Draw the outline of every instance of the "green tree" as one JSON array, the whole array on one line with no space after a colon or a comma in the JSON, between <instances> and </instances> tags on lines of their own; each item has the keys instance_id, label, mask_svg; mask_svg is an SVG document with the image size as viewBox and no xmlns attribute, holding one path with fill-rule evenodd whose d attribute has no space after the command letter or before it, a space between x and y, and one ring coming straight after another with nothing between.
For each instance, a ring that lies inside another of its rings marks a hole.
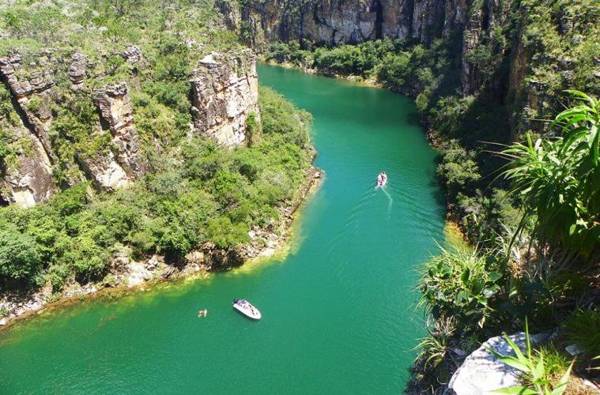
<instances>
[{"instance_id":1,"label":"green tree","mask_svg":"<svg viewBox=\"0 0 600 395\"><path fill-rule=\"evenodd\" d=\"M28 279L37 273L41 267L41 255L34 240L29 236L20 232L16 228L10 227L9 228L0 230L0 278L6 279L19 280Z\"/></svg>"}]
</instances>

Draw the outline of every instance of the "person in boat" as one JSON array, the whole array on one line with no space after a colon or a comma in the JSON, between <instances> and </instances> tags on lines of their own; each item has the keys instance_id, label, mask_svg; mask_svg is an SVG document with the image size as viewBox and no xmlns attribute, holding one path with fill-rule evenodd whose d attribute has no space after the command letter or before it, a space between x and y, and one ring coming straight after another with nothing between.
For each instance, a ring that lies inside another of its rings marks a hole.
<instances>
[{"instance_id":1,"label":"person in boat","mask_svg":"<svg viewBox=\"0 0 600 395\"><path fill-rule=\"evenodd\" d=\"M386 184L387 180L387 174L383 171L379 173L377 177L377 187L382 187Z\"/></svg>"}]
</instances>

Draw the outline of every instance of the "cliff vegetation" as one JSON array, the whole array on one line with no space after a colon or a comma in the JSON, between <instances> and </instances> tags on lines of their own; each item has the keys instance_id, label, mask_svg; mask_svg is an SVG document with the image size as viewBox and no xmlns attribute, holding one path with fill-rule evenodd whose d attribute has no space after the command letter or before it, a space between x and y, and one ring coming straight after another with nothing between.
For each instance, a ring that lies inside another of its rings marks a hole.
<instances>
[{"instance_id":1,"label":"cliff vegetation","mask_svg":"<svg viewBox=\"0 0 600 395\"><path fill-rule=\"evenodd\" d=\"M168 1L157 2L133 1L7 1L0 8L0 185L0 231L0 287L3 293L34 291L42 288L60 292L66 285L99 282L109 285L115 280L111 274L129 261L145 262L158 255L173 267L183 267L192 256L213 255L213 270L240 264L249 253L244 249L265 247L271 234L279 234L310 170L313 153L309 138L310 116L268 89L258 89L254 56L239 44L236 35L226 30L211 1Z\"/></svg>"}]
</instances>

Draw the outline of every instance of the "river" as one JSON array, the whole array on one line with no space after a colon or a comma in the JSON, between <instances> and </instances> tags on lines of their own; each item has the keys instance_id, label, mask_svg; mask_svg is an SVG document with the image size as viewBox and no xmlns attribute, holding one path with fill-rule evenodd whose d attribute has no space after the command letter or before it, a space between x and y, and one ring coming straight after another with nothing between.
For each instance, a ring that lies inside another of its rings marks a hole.
<instances>
[{"instance_id":1,"label":"river","mask_svg":"<svg viewBox=\"0 0 600 395\"><path fill-rule=\"evenodd\" d=\"M444 209L434 175L435 152L429 147L417 122L413 101L380 89L370 88L275 67L261 66L259 72L262 84L273 87L290 100L314 114L313 139L319 153L315 163L327 173L322 187L304 209L298 225L296 247L285 259L252 266L198 280L158 288L115 299L99 299L45 313L0 335L0 393L49 393L109 393L306 394L400 394L406 383L418 338L424 334L423 313L416 308L418 269L443 239ZM231 309L231 299L244 296L262 310L263 320L251 322ZM386 171L390 179L385 191L374 191L374 180L380 169ZM208 308L208 317L200 320L195 314L199 308Z\"/></svg>"}]
</instances>

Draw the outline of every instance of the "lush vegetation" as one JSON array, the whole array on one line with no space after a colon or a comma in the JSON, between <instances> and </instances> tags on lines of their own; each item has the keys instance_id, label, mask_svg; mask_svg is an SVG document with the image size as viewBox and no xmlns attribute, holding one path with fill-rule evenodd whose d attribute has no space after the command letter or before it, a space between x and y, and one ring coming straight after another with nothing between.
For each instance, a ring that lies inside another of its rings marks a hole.
<instances>
[{"instance_id":1,"label":"lush vegetation","mask_svg":"<svg viewBox=\"0 0 600 395\"><path fill-rule=\"evenodd\" d=\"M101 279L108 272L113 254L124 252L138 258L156 253L165 255L170 262L178 262L190 251L210 240L220 248L233 248L248 241L248 233L251 228L273 226L280 216L279 207L297 198L296 194L305 177L305 171L310 166L311 154L307 130L311 116L294 107L273 91L261 89L260 100L262 127L260 139L250 147L227 151L204 139L196 138L182 141L179 156L173 156L163 161L154 173L147 176L129 188L111 193L97 193L86 183L76 185L56 195L50 202L31 209L8 207L0 209L0 280L5 285L42 285L49 281L56 290L73 278L84 281Z\"/></svg>"},{"instance_id":2,"label":"lush vegetation","mask_svg":"<svg viewBox=\"0 0 600 395\"><path fill-rule=\"evenodd\" d=\"M31 94L26 104L28 110L41 118L44 112L51 114L52 121L48 133L51 146L52 175L61 190L47 203L26 210L11 206L0 208L0 286L3 290L33 288L49 284L57 291L71 281L99 281L108 273L116 255L142 259L152 254L161 254L172 264L180 263L187 253L209 242L222 249L235 249L249 241L249 231L258 227L277 231L282 207L292 205L313 156L308 134L310 117L267 88L260 91L260 114L251 114L247 121L249 146L228 150L190 131L192 108L189 81L199 60L212 51L235 53L243 48L235 34L226 30L212 0L150 1L143 0L97 1L58 1L42 2L18 0L0 9L0 56L20 54L22 67L16 70L17 78L30 79L37 75L52 82L51 94ZM110 133L99 133L98 111L92 100L96 89L120 82L126 82L133 109L135 128L140 140L139 160L148 165L149 173L126 188L111 193L101 192L85 179L86 171L81 162L92 161L113 149ZM0 175L10 171L31 149L31 140L4 84L0 84ZM72 89L68 68L79 55L86 57L85 79L80 89Z\"/></svg>"},{"instance_id":3,"label":"lush vegetation","mask_svg":"<svg viewBox=\"0 0 600 395\"><path fill-rule=\"evenodd\" d=\"M47 112L53 115L49 135L53 153L53 175L57 183L63 187L73 186L82 178L80 161L93 161L111 149L110 136L96 132L99 128L97 110L92 100L94 90L112 84L127 82L134 109L136 129L141 141L141 155L150 162L162 153L157 147L175 146L187 134L191 120L190 86L189 79L200 58L213 51L233 52L242 48L236 36L224 28L211 0L191 0L151 2L146 0L50 2L20 0L0 9L0 57L19 53L22 66L15 71L18 79L29 79L37 75L52 82L52 96L32 95L27 102L28 110L44 119L42 113ZM10 140L0 146L0 158L4 156L7 167L15 164L25 139L15 139L3 131L0 140ZM75 53L85 57L85 81L81 89L72 90L68 72ZM5 116L0 116L0 123L4 123L3 129L14 129L19 123L17 114L9 115L10 99L0 101ZM130 63L123 54L133 45L139 50L140 60ZM5 98L4 87L0 87L0 97Z\"/></svg>"},{"instance_id":4,"label":"lush vegetation","mask_svg":"<svg viewBox=\"0 0 600 395\"><path fill-rule=\"evenodd\" d=\"M515 143L502 152L510 161L503 170L503 176L509 180L514 201L518 203L518 220L513 227L505 227L505 232L491 239L486 232L479 234L481 244L487 248L478 252L459 249L444 250L426 265L420 283L423 304L427 307L434 324L429 337L423 340L423 350L417 363L417 379L431 383L445 376L454 368L447 360L439 360L439 355L446 355L456 348L470 351L482 341L502 330L518 330L523 323L523 317L528 317L536 331L562 328L554 344L533 353L528 345L527 355L519 353L514 357L504 357L503 361L525 372L526 393L558 393L565 390L568 363L559 364L562 368L552 367L552 361L557 363L565 360L563 349L567 345L577 344L583 354L576 362L575 369L581 374L594 374L600 352L600 339L596 336L599 326L594 280L598 274L600 213L596 196L599 189L598 132L597 99L579 92L572 92L572 107L557 115L549 134L534 141L528 135L526 144Z\"/></svg>"},{"instance_id":5,"label":"lush vegetation","mask_svg":"<svg viewBox=\"0 0 600 395\"><path fill-rule=\"evenodd\" d=\"M553 124L557 130L557 137L550 139L539 138L534 141L529 133L526 144L517 144L505 150L503 154L514 160L505 174L512 183L515 192L523 197L522 204L527 212L536 216L535 230L538 241L546 242L556 247L560 246L587 256L594 256L597 251L600 238L600 136L598 129L600 125L600 102L596 99L579 92L572 92L581 101L576 106L559 114Z\"/></svg>"}]
</instances>

